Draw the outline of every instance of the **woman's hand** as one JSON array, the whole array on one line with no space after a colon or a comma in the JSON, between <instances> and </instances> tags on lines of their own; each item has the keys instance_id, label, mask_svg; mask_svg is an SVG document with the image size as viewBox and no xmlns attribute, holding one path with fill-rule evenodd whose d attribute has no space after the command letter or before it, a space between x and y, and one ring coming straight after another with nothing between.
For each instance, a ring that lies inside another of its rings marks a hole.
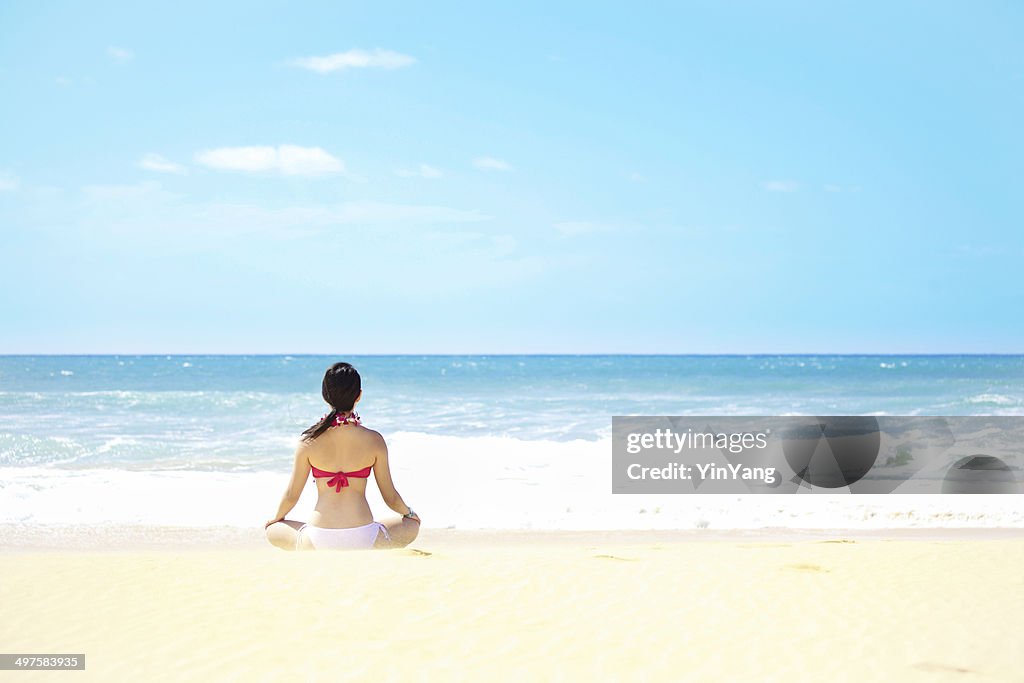
<instances>
[{"instance_id":1,"label":"woman's hand","mask_svg":"<svg viewBox=\"0 0 1024 683\"><path fill-rule=\"evenodd\" d=\"M417 523L421 523L420 518L416 512L409 508L409 512L403 515L403 519L408 519L416 521Z\"/></svg>"},{"instance_id":2,"label":"woman's hand","mask_svg":"<svg viewBox=\"0 0 1024 683\"><path fill-rule=\"evenodd\" d=\"M265 524L265 530L271 525L278 522L283 521L284 518L276 518L278 519L274 519L268 520Z\"/></svg>"}]
</instances>

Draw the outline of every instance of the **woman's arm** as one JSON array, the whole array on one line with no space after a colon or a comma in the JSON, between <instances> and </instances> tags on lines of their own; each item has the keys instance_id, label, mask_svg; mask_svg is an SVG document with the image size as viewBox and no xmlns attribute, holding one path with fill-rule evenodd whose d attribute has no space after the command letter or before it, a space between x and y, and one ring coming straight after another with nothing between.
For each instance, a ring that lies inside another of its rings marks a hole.
<instances>
[{"instance_id":1,"label":"woman's arm","mask_svg":"<svg viewBox=\"0 0 1024 683\"><path fill-rule=\"evenodd\" d=\"M282 498L275 518L267 521L265 527L275 522L283 520L299 500L311 470L311 466L306 455L307 444L303 442L296 448L293 470L290 482Z\"/></svg>"},{"instance_id":2,"label":"woman's arm","mask_svg":"<svg viewBox=\"0 0 1024 683\"><path fill-rule=\"evenodd\" d=\"M382 498L389 508L399 514L419 520L402 498L395 488L390 472L387 447L383 437L377 434L378 441L376 458L373 468L375 479Z\"/></svg>"}]
</instances>

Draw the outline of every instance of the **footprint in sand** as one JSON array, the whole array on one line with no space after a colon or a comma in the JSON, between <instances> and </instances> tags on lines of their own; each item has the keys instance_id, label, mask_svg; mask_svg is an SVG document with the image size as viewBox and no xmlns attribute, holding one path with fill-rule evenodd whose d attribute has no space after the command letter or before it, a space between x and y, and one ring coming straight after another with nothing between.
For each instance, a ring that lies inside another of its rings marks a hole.
<instances>
[{"instance_id":1,"label":"footprint in sand","mask_svg":"<svg viewBox=\"0 0 1024 683\"><path fill-rule=\"evenodd\" d=\"M605 554L600 554L592 556L595 558L611 559L615 560L624 561L637 561L633 558L626 558L613 555Z\"/></svg>"},{"instance_id":2,"label":"footprint in sand","mask_svg":"<svg viewBox=\"0 0 1024 683\"><path fill-rule=\"evenodd\" d=\"M432 556L433 553L413 548L407 548L405 554L409 555L418 556L422 556L427 557Z\"/></svg>"},{"instance_id":3,"label":"footprint in sand","mask_svg":"<svg viewBox=\"0 0 1024 683\"><path fill-rule=\"evenodd\" d=\"M978 673L970 669L933 662L919 662L914 665L914 668L926 672L944 672L967 673Z\"/></svg>"},{"instance_id":4,"label":"footprint in sand","mask_svg":"<svg viewBox=\"0 0 1024 683\"><path fill-rule=\"evenodd\" d=\"M815 564L802 563L800 564L796 564L786 565L787 568L795 569L800 571L804 571L820 573L827 573L831 571Z\"/></svg>"}]
</instances>

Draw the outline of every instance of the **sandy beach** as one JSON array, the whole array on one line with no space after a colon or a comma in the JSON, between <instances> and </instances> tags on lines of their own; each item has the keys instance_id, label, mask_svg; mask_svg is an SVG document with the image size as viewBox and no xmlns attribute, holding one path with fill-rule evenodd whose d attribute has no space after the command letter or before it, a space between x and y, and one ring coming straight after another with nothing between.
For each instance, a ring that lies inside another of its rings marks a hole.
<instances>
[{"instance_id":1,"label":"sandy beach","mask_svg":"<svg viewBox=\"0 0 1024 683\"><path fill-rule=\"evenodd\" d=\"M42 535L10 525L1 528L0 593L5 614L0 629L2 651L86 653L85 672L22 672L17 680L319 681L360 680L927 681L1024 681L1024 534L1019 530L896 532L570 532L470 532L427 529L409 549L383 552L289 553L262 546L257 531L237 530L220 535L181 529L96 530L86 546L59 550Z\"/></svg>"}]
</instances>

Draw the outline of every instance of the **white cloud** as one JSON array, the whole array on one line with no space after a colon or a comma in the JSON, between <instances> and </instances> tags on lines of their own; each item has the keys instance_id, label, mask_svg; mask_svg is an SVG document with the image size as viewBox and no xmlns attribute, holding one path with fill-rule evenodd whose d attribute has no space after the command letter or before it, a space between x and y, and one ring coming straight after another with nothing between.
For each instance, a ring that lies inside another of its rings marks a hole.
<instances>
[{"instance_id":1,"label":"white cloud","mask_svg":"<svg viewBox=\"0 0 1024 683\"><path fill-rule=\"evenodd\" d=\"M248 147L228 147L205 150L196 154L196 161L202 165L221 170L252 171L270 171L278 168L278 157L277 148L270 146L250 146Z\"/></svg>"},{"instance_id":2,"label":"white cloud","mask_svg":"<svg viewBox=\"0 0 1024 683\"><path fill-rule=\"evenodd\" d=\"M316 175L330 173L345 172L344 163L321 148L317 147L303 147L291 145L283 145L278 147L278 158L281 171L286 175Z\"/></svg>"},{"instance_id":3,"label":"white cloud","mask_svg":"<svg viewBox=\"0 0 1024 683\"><path fill-rule=\"evenodd\" d=\"M4 171L0 171L0 192L12 192L18 190L20 186L20 182L19 178L12 174Z\"/></svg>"},{"instance_id":4,"label":"white cloud","mask_svg":"<svg viewBox=\"0 0 1024 683\"><path fill-rule=\"evenodd\" d=\"M72 82L72 80L65 76L57 76L55 80L56 84L63 87L69 86Z\"/></svg>"},{"instance_id":5,"label":"white cloud","mask_svg":"<svg viewBox=\"0 0 1024 683\"><path fill-rule=\"evenodd\" d=\"M134 52L128 49L112 46L107 48L107 55L116 62L123 63L130 61L135 57Z\"/></svg>"},{"instance_id":6,"label":"white cloud","mask_svg":"<svg viewBox=\"0 0 1024 683\"><path fill-rule=\"evenodd\" d=\"M791 180L771 180L763 182L762 186L765 190L773 192L794 192L798 190L800 186L798 182Z\"/></svg>"},{"instance_id":7,"label":"white cloud","mask_svg":"<svg viewBox=\"0 0 1024 683\"><path fill-rule=\"evenodd\" d=\"M316 56L292 59L288 63L289 65L325 74L350 68L372 68L395 69L412 65L417 61L411 56L388 50L376 49L372 51L367 51L359 49L352 49L345 52L337 53L325 56Z\"/></svg>"},{"instance_id":8,"label":"white cloud","mask_svg":"<svg viewBox=\"0 0 1024 683\"><path fill-rule=\"evenodd\" d=\"M183 175L188 173L186 167L180 164L170 161L158 154L150 153L144 156L138 163L139 167L148 170L156 172L179 174Z\"/></svg>"},{"instance_id":9,"label":"white cloud","mask_svg":"<svg viewBox=\"0 0 1024 683\"><path fill-rule=\"evenodd\" d=\"M561 234L567 236L576 236L586 234L609 232L615 230L611 225L596 223L585 221L569 221L556 223L552 226Z\"/></svg>"},{"instance_id":10,"label":"white cloud","mask_svg":"<svg viewBox=\"0 0 1024 683\"><path fill-rule=\"evenodd\" d=\"M633 171L627 176L630 181L638 183L646 182L647 178L638 172Z\"/></svg>"},{"instance_id":11,"label":"white cloud","mask_svg":"<svg viewBox=\"0 0 1024 683\"><path fill-rule=\"evenodd\" d=\"M307 175L312 176L346 172L345 165L342 161L319 147L303 147L292 145L281 145L275 148L271 146L225 147L201 151L196 154L196 161L205 166L219 170L255 172L278 172L284 175Z\"/></svg>"},{"instance_id":12,"label":"white cloud","mask_svg":"<svg viewBox=\"0 0 1024 683\"><path fill-rule=\"evenodd\" d=\"M480 169L486 170L509 171L513 170L512 166L503 160L491 157L479 157L473 160L473 165Z\"/></svg>"},{"instance_id":13,"label":"white cloud","mask_svg":"<svg viewBox=\"0 0 1024 683\"><path fill-rule=\"evenodd\" d=\"M407 168L402 168L395 171L396 175L403 177L419 177L433 179L443 177L443 172L439 169L422 163L416 168L411 169Z\"/></svg>"}]
</instances>

